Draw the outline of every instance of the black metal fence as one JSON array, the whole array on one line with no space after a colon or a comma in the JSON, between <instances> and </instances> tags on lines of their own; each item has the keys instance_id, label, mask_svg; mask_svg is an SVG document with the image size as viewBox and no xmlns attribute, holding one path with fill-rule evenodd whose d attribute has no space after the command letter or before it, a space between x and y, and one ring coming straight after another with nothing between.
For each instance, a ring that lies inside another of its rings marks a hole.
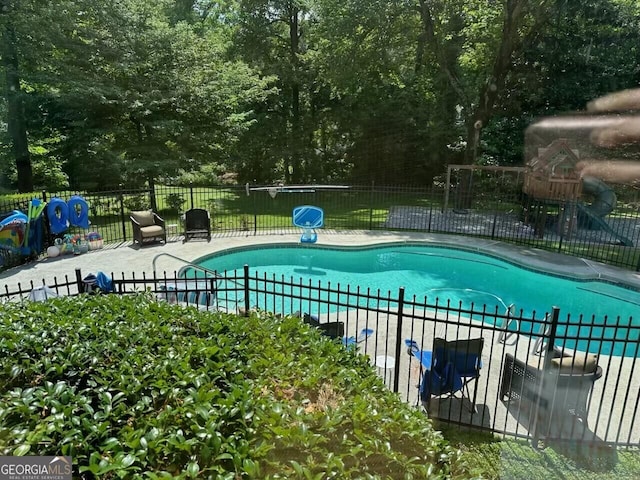
<instances>
[{"instance_id":1,"label":"black metal fence","mask_svg":"<svg viewBox=\"0 0 640 480\"><path fill-rule=\"evenodd\" d=\"M253 233L260 231L297 232L291 221L291 210L298 205L309 204L321 207L325 212L325 229L341 231L350 230L383 230L446 233L484 237L579 256L640 272L640 199L638 191L620 188L616 208L604 218L589 216L587 206L579 203L554 204L534 201L523 196L518 183L475 181L471 194L465 194L465 208L460 208L455 189L437 185L427 188L369 186L327 187L318 186L288 187L232 186L206 187L180 187L158 186L152 189L93 192L79 192L89 203L91 228L99 233L107 244L115 245L132 240L132 231L129 217L130 211L150 208L158 212L169 227L169 235L179 235L182 231L182 215L188 208L205 208L211 213L214 234ZM13 197L0 203L0 212L8 212L15 208L25 211L29 198ZM45 201L56 196L67 200L72 192L41 192L41 199Z\"/></svg>"},{"instance_id":2,"label":"black metal fence","mask_svg":"<svg viewBox=\"0 0 640 480\"><path fill-rule=\"evenodd\" d=\"M640 424L636 421L640 402L640 376L636 365L640 356L640 327L627 318L574 317L550 307L548 313L526 316L503 306L450 304L437 298L406 298L403 290L382 292L299 281L264 275L251 276L246 265L244 270L195 278L159 276L111 276L116 295L151 290L160 300L210 310L228 311L243 315L253 308L281 315L295 315L320 328L348 347L368 356L387 386L408 402L426 408L430 416L438 421L529 439L534 443L581 442L598 445L637 446L640 442ZM48 287L59 294L75 295L84 291L83 273L78 269L74 274L48 283ZM0 294L0 298L11 300L27 297L36 284L31 283Z\"/></svg>"}]
</instances>

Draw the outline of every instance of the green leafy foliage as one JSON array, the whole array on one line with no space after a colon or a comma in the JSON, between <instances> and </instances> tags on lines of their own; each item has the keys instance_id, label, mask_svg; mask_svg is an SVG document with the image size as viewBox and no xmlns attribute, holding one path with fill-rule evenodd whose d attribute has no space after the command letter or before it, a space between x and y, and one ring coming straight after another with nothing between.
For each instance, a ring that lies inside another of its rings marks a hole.
<instances>
[{"instance_id":1,"label":"green leafy foliage","mask_svg":"<svg viewBox=\"0 0 640 480\"><path fill-rule=\"evenodd\" d=\"M176 193L172 193L167 196L166 201L168 207L179 212L182 208L186 200L179 194Z\"/></svg>"},{"instance_id":2,"label":"green leafy foliage","mask_svg":"<svg viewBox=\"0 0 640 480\"><path fill-rule=\"evenodd\" d=\"M147 197L143 195L131 195L124 198L123 203L124 207L129 211L144 210L150 208L149 201Z\"/></svg>"},{"instance_id":3,"label":"green leafy foliage","mask_svg":"<svg viewBox=\"0 0 640 480\"><path fill-rule=\"evenodd\" d=\"M0 452L4 455L73 455L75 474L80 478L400 478L469 478L459 452L449 447L423 414L410 408L385 388L366 359L321 336L295 318L282 318L260 313L244 318L158 303L148 294L129 296L85 296L55 299L46 303L4 304L0 330L0 381L4 386L0 399Z\"/></svg>"},{"instance_id":4,"label":"green leafy foliage","mask_svg":"<svg viewBox=\"0 0 640 480\"><path fill-rule=\"evenodd\" d=\"M269 79L261 77L244 63L231 60L226 56L228 27L221 23L202 28L202 24L172 21L171 1L128 0L99 4L86 0L67 0L56 2L28 0L24 2L10 2L12 7L0 16L0 34L8 24L16 30L14 46L18 56L26 123L31 139L37 144L51 144L46 152L37 153L32 161L51 166L50 178L42 178L42 171L35 172L39 187L61 182L60 166L69 175L72 185L110 187L123 183L134 187L158 176L174 176L181 169L196 170L200 164L223 163L238 137L252 121L252 106L270 94ZM9 157L12 153L0 150L0 154ZM6 114L0 105L3 123ZM5 73L0 63L0 75Z\"/></svg>"},{"instance_id":5,"label":"green leafy foliage","mask_svg":"<svg viewBox=\"0 0 640 480\"><path fill-rule=\"evenodd\" d=\"M142 186L147 183L218 185L229 172L241 182L270 183L342 182L387 184L429 183L450 164L474 161L507 164L522 163L522 132L534 117L583 108L586 101L609 91L637 86L637 66L640 61L638 2L631 0L512 0L505 2L462 0L361 1L355 0L259 0L213 1L127 0L99 2L92 0L4 0L0 24L2 59L0 63L0 126L15 122L16 128L0 128L0 188L17 186L21 177L31 176L35 187L87 189ZM32 169L17 168L13 131L20 129ZM5 87L10 71L17 96ZM17 68L7 60L17 58Z\"/></svg>"}]
</instances>

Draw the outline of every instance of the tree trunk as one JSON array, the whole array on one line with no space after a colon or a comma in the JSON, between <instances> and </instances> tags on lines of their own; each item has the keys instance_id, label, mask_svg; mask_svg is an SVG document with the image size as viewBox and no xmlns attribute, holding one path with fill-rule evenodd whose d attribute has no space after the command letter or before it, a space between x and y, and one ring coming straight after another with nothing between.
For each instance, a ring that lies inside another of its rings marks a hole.
<instances>
[{"instance_id":1,"label":"tree trunk","mask_svg":"<svg viewBox=\"0 0 640 480\"><path fill-rule=\"evenodd\" d=\"M423 48L428 43L431 47L436 59L439 68L448 80L451 87L457 94L460 104L465 106L469 103L467 99L463 86L452 66L451 59L447 57L445 50L436 35L434 15L431 10L430 3L426 0L419 0L419 4L418 11L420 16L422 28L422 32L418 40L418 49L416 55L416 68L419 69L418 62L423 62Z\"/></svg>"},{"instance_id":2,"label":"tree trunk","mask_svg":"<svg viewBox=\"0 0 640 480\"><path fill-rule=\"evenodd\" d=\"M33 192L33 175L28 143L27 129L22 94L20 87L18 56L15 31L8 14L6 20L2 33L2 39L3 49L2 54L6 85L5 92L8 110L8 131L12 144L12 150L14 155L17 173L17 182L18 192Z\"/></svg>"},{"instance_id":3,"label":"tree trunk","mask_svg":"<svg viewBox=\"0 0 640 480\"><path fill-rule=\"evenodd\" d=\"M480 89L478 99L466 123L466 143L464 159L464 164L471 165L476 163L482 130L492 117L498 97L504 87L507 76L511 69L512 57L522 39L520 30L523 18L526 12L527 0L507 0L505 9L501 39L490 76ZM462 171L459 187L458 209L466 209L471 206L472 194L472 171Z\"/></svg>"},{"instance_id":4,"label":"tree trunk","mask_svg":"<svg viewBox=\"0 0 640 480\"><path fill-rule=\"evenodd\" d=\"M287 178L289 182L299 182L302 178L300 155L300 150L301 134L300 127L301 123L300 114L300 88L298 76L298 64L299 42L300 37L299 28L299 9L293 2L290 7L289 18L290 54L292 69L291 94L291 117L290 140L290 169L287 173Z\"/></svg>"},{"instance_id":5,"label":"tree trunk","mask_svg":"<svg viewBox=\"0 0 640 480\"><path fill-rule=\"evenodd\" d=\"M481 131L492 117L499 94L504 87L507 76L511 69L512 57L518 45L522 39L519 31L525 12L526 0L511 0L507 2L503 23L501 41L493 65L491 75L480 89L477 103L467 122L467 140L465 154L465 164L471 164L475 163L480 140Z\"/></svg>"},{"instance_id":6,"label":"tree trunk","mask_svg":"<svg viewBox=\"0 0 640 480\"><path fill-rule=\"evenodd\" d=\"M148 178L148 182L150 198L150 206L153 211L157 213L158 213L158 208L156 199L155 186L156 186L155 181L155 177L153 173L151 173Z\"/></svg>"}]
</instances>

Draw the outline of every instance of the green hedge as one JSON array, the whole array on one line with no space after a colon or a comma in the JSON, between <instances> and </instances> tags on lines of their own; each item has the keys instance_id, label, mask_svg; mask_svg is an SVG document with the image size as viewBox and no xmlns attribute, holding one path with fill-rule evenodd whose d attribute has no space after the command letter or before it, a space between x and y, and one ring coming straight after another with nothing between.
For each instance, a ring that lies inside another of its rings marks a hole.
<instances>
[{"instance_id":1,"label":"green hedge","mask_svg":"<svg viewBox=\"0 0 640 480\"><path fill-rule=\"evenodd\" d=\"M72 455L75 475L81 478L367 478L469 478L470 474L459 452L450 448L424 415L405 404L383 386L367 359L322 336L295 318L278 318L261 312L245 318L158 303L146 294L131 296L85 296L53 299L45 303L6 303L2 305L0 345L0 455Z\"/></svg>"}]
</instances>

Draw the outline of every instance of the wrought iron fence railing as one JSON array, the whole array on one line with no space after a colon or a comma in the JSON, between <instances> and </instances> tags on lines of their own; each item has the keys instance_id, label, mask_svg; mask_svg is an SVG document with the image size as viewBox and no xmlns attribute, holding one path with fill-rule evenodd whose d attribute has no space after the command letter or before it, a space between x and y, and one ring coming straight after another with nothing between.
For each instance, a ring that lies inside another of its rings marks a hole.
<instances>
[{"instance_id":1,"label":"wrought iron fence railing","mask_svg":"<svg viewBox=\"0 0 640 480\"><path fill-rule=\"evenodd\" d=\"M132 294L142 291L152 292L160 300L201 309L233 312L241 316L254 309L281 315L294 315L325 330L346 346L368 356L387 386L407 402L425 408L431 417L440 421L527 439L533 442L581 442L622 446L637 446L640 442L640 428L637 419L640 402L640 377L637 365L640 354L640 327L631 319L568 315L550 306L549 312L527 315L502 306L442 303L436 298L407 298L402 287L396 291L362 291L358 288L331 286L249 273L246 265L242 270L211 275L201 273L193 277L158 275L111 275L114 294ZM63 295L78 295L86 289L82 271L46 283L51 290ZM8 301L26 298L39 284L29 283L0 293L0 298Z\"/></svg>"},{"instance_id":2,"label":"wrought iron fence railing","mask_svg":"<svg viewBox=\"0 0 640 480\"><path fill-rule=\"evenodd\" d=\"M205 208L211 213L213 233L257 233L261 231L295 232L291 219L291 212L296 205L311 204L324 208L326 229L338 231L355 230L391 230L478 236L577 256L633 270L640 271L640 202L635 191L619 191L617 206L605 217L594 218L585 213L585 203L568 202L563 204L535 201L522 195L518 187L505 182L485 184L478 183L466 198L465 208L460 208L455 189L440 185L424 188L369 186L325 187L321 186L283 187L238 186L192 187L157 186L153 188L95 192L78 192L88 201L91 229L99 233L107 244L115 245L132 240L132 229L129 215L131 211L150 208L158 212L175 230L168 233L178 235L182 232L182 215L189 208ZM0 214L16 208L25 209L30 197L12 197L8 200L0 200ZM42 192L40 196L43 201L57 196L66 200L72 192Z\"/></svg>"}]
</instances>

